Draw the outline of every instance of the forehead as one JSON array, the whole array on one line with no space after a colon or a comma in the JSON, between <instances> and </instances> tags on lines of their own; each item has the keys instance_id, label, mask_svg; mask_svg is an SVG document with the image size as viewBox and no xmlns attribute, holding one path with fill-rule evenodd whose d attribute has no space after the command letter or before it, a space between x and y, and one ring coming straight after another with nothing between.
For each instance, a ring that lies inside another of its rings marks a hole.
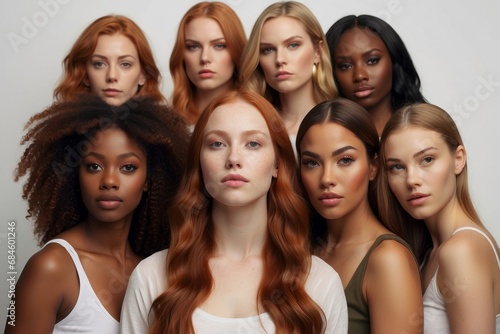
<instances>
[{"instance_id":1,"label":"forehead","mask_svg":"<svg viewBox=\"0 0 500 334\"><path fill-rule=\"evenodd\" d=\"M340 38L335 51L336 54L342 54L361 53L365 52L369 50L376 49L387 52L387 48L382 40L379 35L373 32L367 28L363 28L355 27L348 30L343 33Z\"/></svg>"},{"instance_id":2,"label":"forehead","mask_svg":"<svg viewBox=\"0 0 500 334\"><path fill-rule=\"evenodd\" d=\"M414 126L409 126L397 130L389 135L386 140L384 147L387 156L406 152L414 153L426 148L431 147L441 148L448 147L442 136L438 132L420 127Z\"/></svg>"},{"instance_id":3,"label":"forehead","mask_svg":"<svg viewBox=\"0 0 500 334\"><path fill-rule=\"evenodd\" d=\"M237 100L237 101L219 106L215 108L210 117L204 131L206 133L213 130L218 130L230 133L238 133L246 131L258 130L268 135L270 134L266 121L258 109L252 105L242 100Z\"/></svg>"},{"instance_id":4,"label":"forehead","mask_svg":"<svg viewBox=\"0 0 500 334\"><path fill-rule=\"evenodd\" d=\"M308 36L307 32L303 23L296 19L291 17L279 16L280 17L272 18L268 19L264 24L262 28L261 38L262 42L273 39L285 39L295 35L299 36L304 37Z\"/></svg>"},{"instance_id":5,"label":"forehead","mask_svg":"<svg viewBox=\"0 0 500 334\"><path fill-rule=\"evenodd\" d=\"M108 35L109 34L100 35L97 40L96 50L124 51L131 54L133 53L137 53L137 50L133 42L128 37L124 35L119 33L114 33L116 34Z\"/></svg>"},{"instance_id":6,"label":"forehead","mask_svg":"<svg viewBox=\"0 0 500 334\"><path fill-rule=\"evenodd\" d=\"M208 40L223 38L224 36L221 28L218 22L213 19L205 17L199 17L201 18L196 18L187 23L185 29L185 39L194 39L198 40L205 39L210 39Z\"/></svg>"},{"instance_id":7,"label":"forehead","mask_svg":"<svg viewBox=\"0 0 500 334\"><path fill-rule=\"evenodd\" d=\"M352 146L361 152L365 152L365 145L354 133L338 123L326 122L328 123L315 124L308 129L303 138L300 145L301 151L308 150L317 152L322 151L331 152L339 148L347 146Z\"/></svg>"}]
</instances>

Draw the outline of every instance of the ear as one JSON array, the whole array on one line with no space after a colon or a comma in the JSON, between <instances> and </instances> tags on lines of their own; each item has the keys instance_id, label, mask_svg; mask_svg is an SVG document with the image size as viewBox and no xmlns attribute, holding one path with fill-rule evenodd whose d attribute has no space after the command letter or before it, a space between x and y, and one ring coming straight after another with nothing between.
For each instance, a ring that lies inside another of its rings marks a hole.
<instances>
[{"instance_id":1,"label":"ear","mask_svg":"<svg viewBox=\"0 0 500 334\"><path fill-rule=\"evenodd\" d=\"M276 163L275 168L273 171L272 176L273 178L277 178L278 174L278 166Z\"/></svg>"},{"instance_id":2,"label":"ear","mask_svg":"<svg viewBox=\"0 0 500 334\"><path fill-rule=\"evenodd\" d=\"M147 192L149 190L148 181L145 181L143 188L143 192Z\"/></svg>"},{"instance_id":3,"label":"ear","mask_svg":"<svg viewBox=\"0 0 500 334\"><path fill-rule=\"evenodd\" d=\"M143 86L145 83L147 79L145 74L142 70L141 73L141 74L139 78L139 83L138 81L139 86Z\"/></svg>"},{"instance_id":4,"label":"ear","mask_svg":"<svg viewBox=\"0 0 500 334\"><path fill-rule=\"evenodd\" d=\"M369 172L369 180L372 181L374 180L376 176L378 171L378 167L379 159L377 153L370 163Z\"/></svg>"},{"instance_id":5,"label":"ear","mask_svg":"<svg viewBox=\"0 0 500 334\"><path fill-rule=\"evenodd\" d=\"M318 46L316 48L315 52L314 63L317 64L321 63L321 55L323 52L323 41L319 41Z\"/></svg>"},{"instance_id":6,"label":"ear","mask_svg":"<svg viewBox=\"0 0 500 334\"><path fill-rule=\"evenodd\" d=\"M465 149L462 145L460 145L456 148L455 153L455 170L454 168L455 175L459 175L462 171L464 168L466 164L467 157Z\"/></svg>"},{"instance_id":7,"label":"ear","mask_svg":"<svg viewBox=\"0 0 500 334\"><path fill-rule=\"evenodd\" d=\"M86 74L85 77L83 79L83 83L85 87L90 87L90 83L88 78Z\"/></svg>"}]
</instances>

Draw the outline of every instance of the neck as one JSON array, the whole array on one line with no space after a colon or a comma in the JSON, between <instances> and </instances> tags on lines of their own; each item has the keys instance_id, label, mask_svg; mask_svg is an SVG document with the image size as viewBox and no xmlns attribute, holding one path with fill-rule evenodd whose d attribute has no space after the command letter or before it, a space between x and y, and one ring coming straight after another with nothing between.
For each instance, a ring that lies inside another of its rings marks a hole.
<instances>
[{"instance_id":1,"label":"neck","mask_svg":"<svg viewBox=\"0 0 500 334\"><path fill-rule=\"evenodd\" d=\"M213 89L203 90L197 88L195 95L196 104L198 109L198 114L199 116L212 100L222 93L229 90L234 88L234 83L230 80L224 84Z\"/></svg>"},{"instance_id":2,"label":"neck","mask_svg":"<svg viewBox=\"0 0 500 334\"><path fill-rule=\"evenodd\" d=\"M438 213L431 217L424 219L424 222L430 233L433 243L433 247L436 248L449 239L455 230L461 227L466 226L477 225L466 214L454 196L453 199L442 209Z\"/></svg>"},{"instance_id":3,"label":"neck","mask_svg":"<svg viewBox=\"0 0 500 334\"><path fill-rule=\"evenodd\" d=\"M288 135L296 135L300 124L307 113L318 103L314 100L312 82L310 84L305 86L300 90L280 95L281 108L280 113L287 129Z\"/></svg>"},{"instance_id":4,"label":"neck","mask_svg":"<svg viewBox=\"0 0 500 334\"><path fill-rule=\"evenodd\" d=\"M361 205L353 211L337 219L333 219L327 220L328 238L328 244L337 244L342 243L346 244L351 243L360 243L368 240L372 240L382 233L385 229L374 215L367 201L362 205Z\"/></svg>"},{"instance_id":5,"label":"neck","mask_svg":"<svg viewBox=\"0 0 500 334\"><path fill-rule=\"evenodd\" d=\"M124 256L128 251L132 252L128 239L128 238L132 217L120 222L114 223L100 222L90 215L82 224L89 248L96 252L112 255L119 257Z\"/></svg>"},{"instance_id":6,"label":"neck","mask_svg":"<svg viewBox=\"0 0 500 334\"><path fill-rule=\"evenodd\" d=\"M390 96L379 104L369 109L367 109L376 128L379 137L380 137L386 124L391 117L393 113Z\"/></svg>"},{"instance_id":7,"label":"neck","mask_svg":"<svg viewBox=\"0 0 500 334\"><path fill-rule=\"evenodd\" d=\"M214 202L212 213L215 235L215 240L217 247L217 253L231 256L242 259L248 256L261 256L267 237L268 232L267 228L268 220L266 199L264 198L253 205L245 207L230 207Z\"/></svg>"}]
</instances>

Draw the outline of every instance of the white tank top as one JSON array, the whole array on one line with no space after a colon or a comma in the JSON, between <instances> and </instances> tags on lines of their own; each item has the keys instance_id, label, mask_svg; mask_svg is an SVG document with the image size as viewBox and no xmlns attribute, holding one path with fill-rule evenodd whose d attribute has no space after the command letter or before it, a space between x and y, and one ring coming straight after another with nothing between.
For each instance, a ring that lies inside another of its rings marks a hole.
<instances>
[{"instance_id":1,"label":"white tank top","mask_svg":"<svg viewBox=\"0 0 500 334\"><path fill-rule=\"evenodd\" d=\"M438 268L437 268L423 296L424 312L424 334L450 334L450 327L443 296L441 294L437 285L437 278ZM500 268L500 260L495 247L493 243L485 233L479 229L472 227L463 227L456 230L453 234L465 230L470 230L479 233L485 237L493 248L499 268ZM500 334L500 314L496 314L496 333Z\"/></svg>"},{"instance_id":2,"label":"white tank top","mask_svg":"<svg viewBox=\"0 0 500 334\"><path fill-rule=\"evenodd\" d=\"M76 268L79 280L80 289L78 299L74 307L67 317L55 324L53 332L55 334L72 333L119 334L119 322L111 316L101 303L91 286L80 261L78 255L73 247L66 241L62 239L53 239L46 243L44 247L51 243L57 243L66 249L70 255Z\"/></svg>"}]
</instances>

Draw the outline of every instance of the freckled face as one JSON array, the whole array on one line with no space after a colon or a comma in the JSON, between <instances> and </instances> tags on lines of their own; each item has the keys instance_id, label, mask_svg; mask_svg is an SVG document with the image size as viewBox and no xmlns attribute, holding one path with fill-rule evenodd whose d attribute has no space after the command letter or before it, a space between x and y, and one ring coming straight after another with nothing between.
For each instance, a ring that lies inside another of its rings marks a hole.
<instances>
[{"instance_id":1,"label":"freckled face","mask_svg":"<svg viewBox=\"0 0 500 334\"><path fill-rule=\"evenodd\" d=\"M215 20L208 18L196 18L187 24L185 30L185 38L184 61L188 78L195 85L198 90L207 91L221 89L230 89L233 84L232 78L235 66L228 48L225 37L219 24Z\"/></svg>"},{"instance_id":2,"label":"freckled face","mask_svg":"<svg viewBox=\"0 0 500 334\"><path fill-rule=\"evenodd\" d=\"M461 151L452 152L439 133L418 127L411 126L393 133L388 137L384 146L385 154L385 166L389 185L392 191L404 209L412 216L417 219L427 219L435 216L456 202L456 176L461 172L463 167Z\"/></svg>"},{"instance_id":3,"label":"freckled face","mask_svg":"<svg viewBox=\"0 0 500 334\"><path fill-rule=\"evenodd\" d=\"M276 157L269 129L261 113L253 106L243 101L235 102L217 107L213 112L205 128L202 148L200 154L200 161L205 187L216 203L227 206L245 206L257 203L265 205L272 180L277 174Z\"/></svg>"},{"instance_id":4,"label":"freckled face","mask_svg":"<svg viewBox=\"0 0 500 334\"><path fill-rule=\"evenodd\" d=\"M296 19L284 16L270 19L264 23L261 34L260 51L260 55L259 62L262 69L267 83L274 89L283 94L295 93L303 89L307 89L312 90L312 69L314 63L319 63L320 57L302 23Z\"/></svg>"},{"instance_id":5,"label":"freckled face","mask_svg":"<svg viewBox=\"0 0 500 334\"><path fill-rule=\"evenodd\" d=\"M318 213L327 219L339 219L364 209L368 206L367 194L369 181L375 177L376 167L368 161L366 150L362 141L356 135L339 124L333 123L325 123L311 126L307 131L300 144L301 155L300 160L300 170L302 181L311 203Z\"/></svg>"},{"instance_id":6,"label":"freckled face","mask_svg":"<svg viewBox=\"0 0 500 334\"><path fill-rule=\"evenodd\" d=\"M385 45L379 36L368 29L361 29L356 27L343 33L339 40L338 44L334 51L334 75L339 87L341 95L359 104L369 111L374 108L382 105L389 110L392 110L391 103L392 77L392 62L388 51Z\"/></svg>"},{"instance_id":7,"label":"freckled face","mask_svg":"<svg viewBox=\"0 0 500 334\"><path fill-rule=\"evenodd\" d=\"M120 105L124 103L132 97L138 92L139 85L143 85L146 81L146 77L142 70L138 53L136 47L130 39L121 34L114 34L112 35L103 35L98 38L97 46L93 54L86 64L87 76L84 81L90 87L91 91L95 93L111 105Z\"/></svg>"},{"instance_id":8,"label":"freckled face","mask_svg":"<svg viewBox=\"0 0 500 334\"><path fill-rule=\"evenodd\" d=\"M82 200L88 211L88 220L111 223L122 221L130 223L135 209L139 205L143 193L147 188L146 182L147 168L147 159L142 149L121 130L115 129L109 129L97 133L89 143L91 145L86 155L82 157L79 169L79 178Z\"/></svg>"}]
</instances>

